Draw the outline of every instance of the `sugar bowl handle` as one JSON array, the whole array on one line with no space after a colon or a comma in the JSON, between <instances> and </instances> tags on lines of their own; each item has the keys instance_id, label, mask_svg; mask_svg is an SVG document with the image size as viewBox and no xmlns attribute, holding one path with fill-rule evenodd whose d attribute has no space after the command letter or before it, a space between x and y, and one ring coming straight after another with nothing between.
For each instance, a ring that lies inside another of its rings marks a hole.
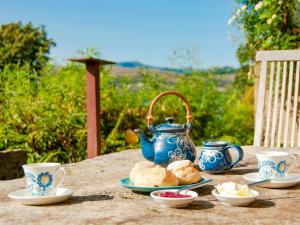
<instances>
[{"instance_id":1,"label":"sugar bowl handle","mask_svg":"<svg viewBox=\"0 0 300 225\"><path fill-rule=\"evenodd\" d=\"M191 123L192 121L192 115L189 102L187 100L181 93L174 91L165 91L156 96L153 100L150 106L147 118L147 125L150 130L151 123L152 125L154 121L153 112L153 110L155 105L160 98L167 95L174 95L182 99L184 103L187 113L186 117L187 121L187 123Z\"/></svg>"}]
</instances>

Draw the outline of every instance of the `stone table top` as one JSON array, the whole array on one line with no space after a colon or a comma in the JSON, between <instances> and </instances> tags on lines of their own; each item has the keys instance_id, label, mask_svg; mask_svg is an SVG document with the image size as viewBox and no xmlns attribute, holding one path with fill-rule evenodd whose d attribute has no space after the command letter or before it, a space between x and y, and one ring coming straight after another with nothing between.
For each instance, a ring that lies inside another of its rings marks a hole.
<instances>
[{"instance_id":1,"label":"stone table top","mask_svg":"<svg viewBox=\"0 0 300 225\"><path fill-rule=\"evenodd\" d=\"M300 224L300 185L286 189L269 189L257 187L254 188L261 193L257 200L249 206L243 207L231 207L223 205L210 194L214 185L210 185L197 189L199 196L189 207L182 209L173 209L161 207L145 194L136 194L118 184L119 180L127 176L136 162L143 160L140 150L127 150L122 152L100 156L93 159L88 159L78 163L64 165L66 170L65 187L72 187L75 191L73 197L62 203L46 206L25 206L11 200L7 197L8 193L25 186L24 178L7 181L0 181L0 224L8 225L13 224L161 224L280 224ZM212 178L217 183L231 180L241 183L245 182L242 177L244 174L257 171L255 153L254 147L244 147L245 154L244 159L236 168L225 174L214 175L202 173L205 178ZM300 149L287 149L300 159ZM300 165L296 165L295 171L300 172Z\"/></svg>"}]
</instances>

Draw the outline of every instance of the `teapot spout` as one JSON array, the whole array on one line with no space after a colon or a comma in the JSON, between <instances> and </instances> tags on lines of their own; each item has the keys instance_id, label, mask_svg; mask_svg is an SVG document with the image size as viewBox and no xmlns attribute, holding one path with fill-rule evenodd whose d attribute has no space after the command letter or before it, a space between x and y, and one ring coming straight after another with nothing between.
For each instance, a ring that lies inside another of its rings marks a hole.
<instances>
[{"instance_id":1,"label":"teapot spout","mask_svg":"<svg viewBox=\"0 0 300 225\"><path fill-rule=\"evenodd\" d=\"M155 156L154 147L154 143L151 141L146 137L145 136L141 130L142 129L135 129L134 131L136 132L138 136L141 143L141 148L143 155L147 160L152 161L154 160Z\"/></svg>"}]
</instances>

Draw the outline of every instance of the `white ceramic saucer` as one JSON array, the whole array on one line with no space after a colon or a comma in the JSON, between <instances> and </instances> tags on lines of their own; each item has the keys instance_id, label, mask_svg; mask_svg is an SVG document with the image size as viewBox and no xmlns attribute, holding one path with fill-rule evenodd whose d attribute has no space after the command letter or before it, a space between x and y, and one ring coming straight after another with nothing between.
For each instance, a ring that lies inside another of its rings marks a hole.
<instances>
[{"instance_id":1,"label":"white ceramic saucer","mask_svg":"<svg viewBox=\"0 0 300 225\"><path fill-rule=\"evenodd\" d=\"M73 193L74 192L72 189L66 188L57 188L56 191L56 195L48 196L32 196L27 193L26 189L22 189L14 191L8 194L8 197L22 204L27 205L47 205L57 203L64 201L70 197Z\"/></svg>"},{"instance_id":2,"label":"white ceramic saucer","mask_svg":"<svg viewBox=\"0 0 300 225\"><path fill-rule=\"evenodd\" d=\"M300 181L300 175L299 175L291 173L287 175L286 176L285 178L281 180L277 179L271 180L271 182L269 183L264 183L257 186L259 186L269 188L286 188L291 187L297 185ZM259 173L257 172L253 173L249 173L244 175L243 177L246 181L251 182L260 181Z\"/></svg>"}]
</instances>

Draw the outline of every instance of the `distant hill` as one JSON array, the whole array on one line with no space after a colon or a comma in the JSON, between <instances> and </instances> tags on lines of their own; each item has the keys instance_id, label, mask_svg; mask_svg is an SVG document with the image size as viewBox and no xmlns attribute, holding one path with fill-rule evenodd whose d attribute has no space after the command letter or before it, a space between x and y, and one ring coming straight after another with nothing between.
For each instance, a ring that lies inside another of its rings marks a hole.
<instances>
[{"instance_id":1,"label":"distant hill","mask_svg":"<svg viewBox=\"0 0 300 225\"><path fill-rule=\"evenodd\" d=\"M121 62L117 63L117 66L122 67L135 69L140 68L144 68L146 69L159 71L164 72L185 73L184 69L180 69L164 67L153 66L141 63L142 62L136 61L129 61L127 62Z\"/></svg>"},{"instance_id":2,"label":"distant hill","mask_svg":"<svg viewBox=\"0 0 300 225\"><path fill-rule=\"evenodd\" d=\"M140 79L140 69L145 69L149 70L149 73L159 74L166 77L171 83L175 76L180 76L188 72L183 69L177 69L165 67L160 67L148 65L142 63L138 61L128 61L126 62L120 62L112 67L112 74L117 77L127 75L135 77L137 81ZM234 81L235 76L234 75L237 70L236 68L226 66L224 67L213 67L206 69L201 69L201 74L208 74L212 75L212 79L216 82L218 90L223 91L227 88L225 87L230 87Z\"/></svg>"},{"instance_id":3,"label":"distant hill","mask_svg":"<svg viewBox=\"0 0 300 225\"><path fill-rule=\"evenodd\" d=\"M177 73L181 74L187 72L186 70L177 68L161 67L144 64L138 61L129 61L125 62L120 62L115 66L120 67L126 69L134 69L143 68L156 71L159 72L168 72ZM222 75L223 74L231 74L235 73L237 69L229 66L225 66L223 67L213 67L206 69L201 69L202 72L206 72L209 73Z\"/></svg>"}]
</instances>

